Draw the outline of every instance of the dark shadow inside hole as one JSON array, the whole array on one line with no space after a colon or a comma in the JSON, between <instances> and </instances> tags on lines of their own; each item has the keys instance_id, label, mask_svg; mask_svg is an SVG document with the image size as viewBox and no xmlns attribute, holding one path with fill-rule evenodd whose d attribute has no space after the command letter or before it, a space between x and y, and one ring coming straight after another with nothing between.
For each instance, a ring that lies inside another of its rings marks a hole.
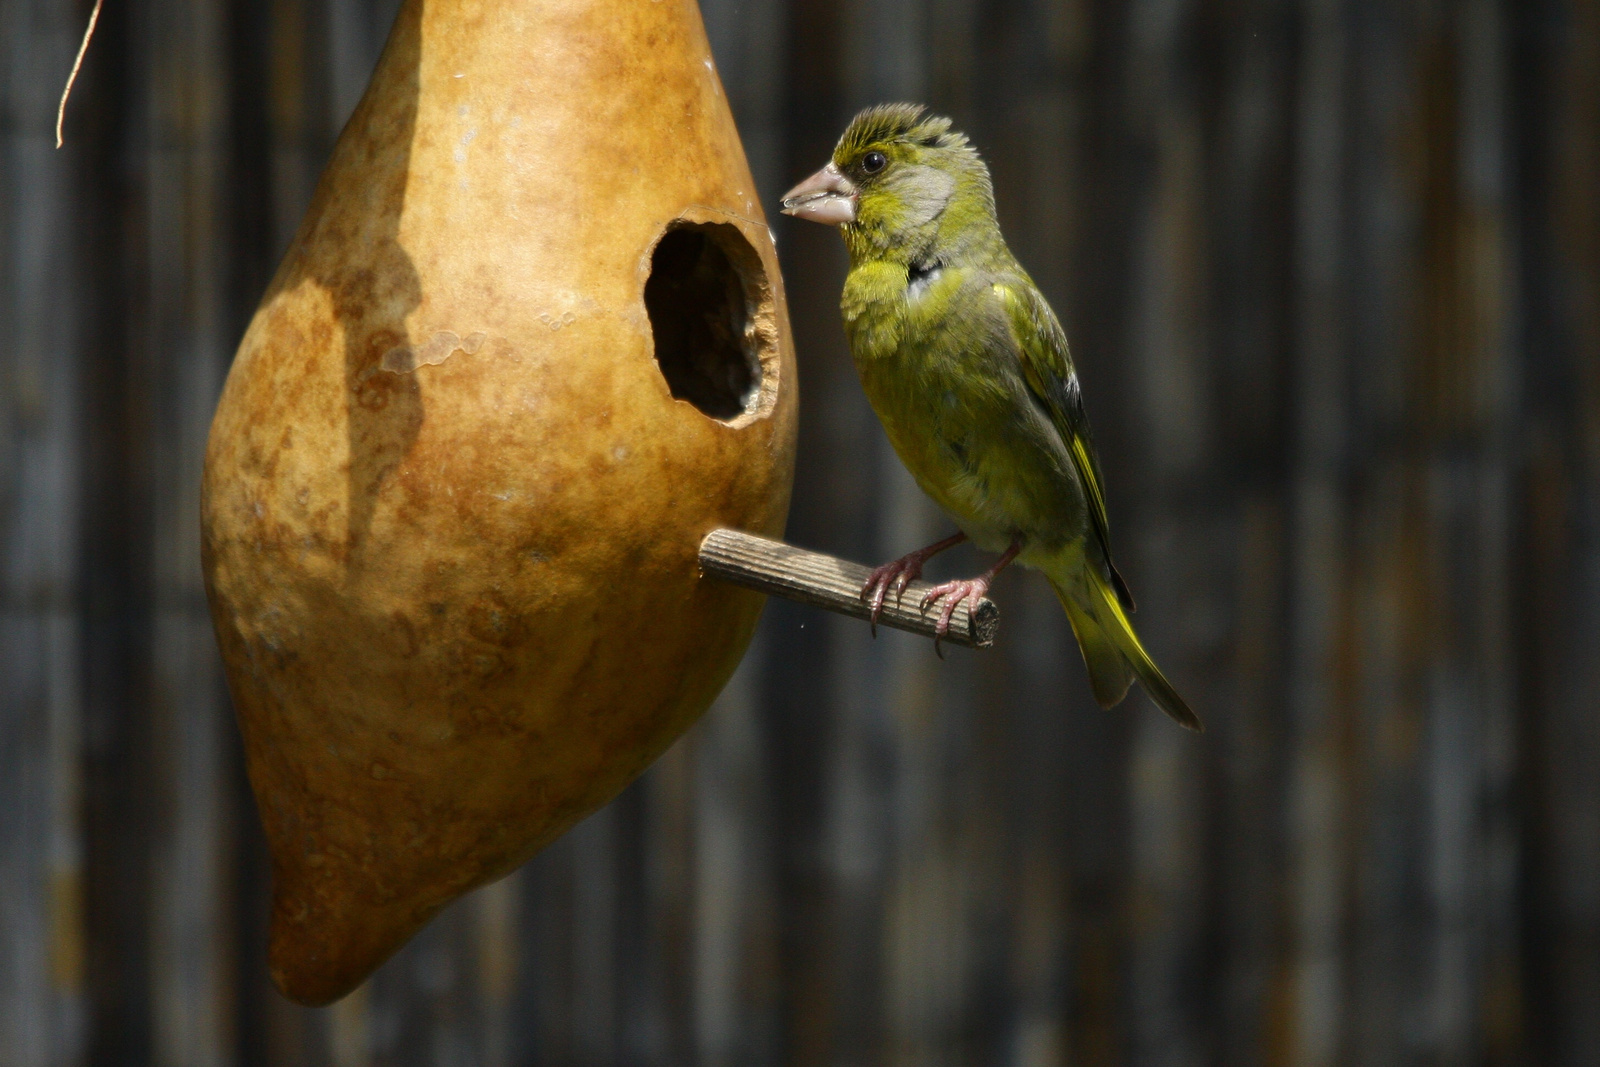
<instances>
[{"instance_id":1,"label":"dark shadow inside hole","mask_svg":"<svg viewBox=\"0 0 1600 1067\"><path fill-rule=\"evenodd\" d=\"M732 226L715 224L674 228L664 235L653 252L651 272L643 293L652 328L656 357L674 398L686 400L708 416L731 420L753 408L761 381L761 363L747 335L749 310L743 279L717 239L744 240ZM712 234L726 229L732 236Z\"/></svg>"}]
</instances>

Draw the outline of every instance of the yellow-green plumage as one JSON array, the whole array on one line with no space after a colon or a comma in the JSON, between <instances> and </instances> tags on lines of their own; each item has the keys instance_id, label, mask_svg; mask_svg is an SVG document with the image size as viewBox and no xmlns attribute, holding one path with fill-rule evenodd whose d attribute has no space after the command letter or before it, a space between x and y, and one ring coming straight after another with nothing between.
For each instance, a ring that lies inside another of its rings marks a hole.
<instances>
[{"instance_id":1,"label":"yellow-green plumage","mask_svg":"<svg viewBox=\"0 0 1600 1067\"><path fill-rule=\"evenodd\" d=\"M1048 304L1008 249L998 227L988 169L963 136L914 105L889 105L866 110L853 121L834 152L833 163L855 191L854 218L840 227L852 261L840 305L863 388L897 452L919 484L979 547L999 552L1019 542L1017 561L1045 572L1063 603L1087 665L1096 699L1107 707L1120 701L1136 676L1163 710L1185 726L1200 729L1200 722L1152 661L1127 620L1133 602L1112 563L1101 474L1063 331Z\"/></svg>"}]
</instances>

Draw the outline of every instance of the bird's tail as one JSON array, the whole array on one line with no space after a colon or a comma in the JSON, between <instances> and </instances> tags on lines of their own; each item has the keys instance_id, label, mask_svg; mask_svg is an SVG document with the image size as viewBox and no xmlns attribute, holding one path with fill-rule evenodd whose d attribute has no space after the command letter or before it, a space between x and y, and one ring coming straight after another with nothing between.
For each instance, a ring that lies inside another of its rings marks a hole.
<instances>
[{"instance_id":1,"label":"bird's tail","mask_svg":"<svg viewBox=\"0 0 1600 1067\"><path fill-rule=\"evenodd\" d=\"M1152 699L1179 724L1194 731L1204 730L1201 721L1166 678L1142 645L1110 581L1098 574L1099 568L1085 562L1073 568L1073 580L1061 581L1052 576L1051 583L1065 609L1087 667L1095 697L1102 707L1111 707L1123 699L1135 676Z\"/></svg>"}]
</instances>

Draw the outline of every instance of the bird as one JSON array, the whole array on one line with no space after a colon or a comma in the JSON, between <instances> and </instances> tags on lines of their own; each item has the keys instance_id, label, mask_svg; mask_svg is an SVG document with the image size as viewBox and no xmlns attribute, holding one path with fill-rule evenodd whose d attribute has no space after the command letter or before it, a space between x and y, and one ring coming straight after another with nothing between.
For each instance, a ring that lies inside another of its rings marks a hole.
<instances>
[{"instance_id":1,"label":"bird","mask_svg":"<svg viewBox=\"0 0 1600 1067\"><path fill-rule=\"evenodd\" d=\"M934 585L920 602L923 613L937 607L935 649L962 600L975 607L1000 572L1013 561L1044 573L1063 606L1085 662L1094 696L1103 708L1118 704L1137 678L1157 705L1182 726L1200 732L1203 724L1144 648L1130 620L1135 601L1113 563L1103 477L1065 333L1047 300L1010 250L999 227L990 170L968 138L922 105L897 103L869 107L850 121L826 165L785 194L780 209L789 216L838 227L850 265L840 300L844 327L862 386L898 456L924 491L955 521L958 533L873 569L860 591L874 626L891 591L898 600L931 557L964 541L1001 556L983 575Z\"/></svg>"}]
</instances>

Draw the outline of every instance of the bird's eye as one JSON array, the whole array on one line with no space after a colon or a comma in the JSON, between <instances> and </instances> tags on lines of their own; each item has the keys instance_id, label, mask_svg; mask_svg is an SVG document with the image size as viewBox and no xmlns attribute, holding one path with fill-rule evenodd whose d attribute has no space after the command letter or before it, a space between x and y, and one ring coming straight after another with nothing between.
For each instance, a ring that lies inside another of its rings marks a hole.
<instances>
[{"instance_id":1,"label":"bird's eye","mask_svg":"<svg viewBox=\"0 0 1600 1067\"><path fill-rule=\"evenodd\" d=\"M888 159L882 152L873 151L866 154L862 160L862 170L868 174L874 174L882 170L887 165Z\"/></svg>"}]
</instances>

